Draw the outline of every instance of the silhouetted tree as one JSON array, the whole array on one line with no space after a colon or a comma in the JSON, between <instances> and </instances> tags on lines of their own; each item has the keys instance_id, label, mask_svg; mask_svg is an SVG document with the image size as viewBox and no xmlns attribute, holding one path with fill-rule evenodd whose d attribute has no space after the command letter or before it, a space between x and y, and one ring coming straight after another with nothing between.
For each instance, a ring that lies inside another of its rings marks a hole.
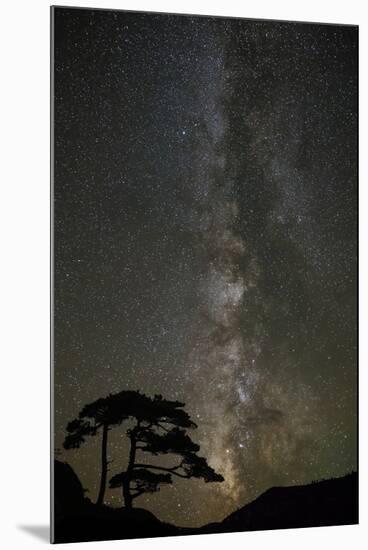
<instances>
[{"instance_id":1,"label":"silhouetted tree","mask_svg":"<svg viewBox=\"0 0 368 550\"><path fill-rule=\"evenodd\" d=\"M115 395L111 394L105 398L101 398L91 403L84 406L77 418L69 422L66 429L68 433L63 444L65 449L70 449L79 448L85 441L87 436L95 436L98 431L102 431L101 452L101 467L100 486L97 500L97 504L101 505L103 504L106 487L108 467L107 452L108 432L112 426L120 424L126 417L120 409L120 404Z\"/></svg>"},{"instance_id":2,"label":"silhouetted tree","mask_svg":"<svg viewBox=\"0 0 368 550\"><path fill-rule=\"evenodd\" d=\"M153 399L137 392L122 392L115 396L116 402L120 404L120 412L134 421L134 426L127 430L127 435L130 441L130 446L128 462L126 470L112 477L110 481L110 488L122 488L123 499L126 508L132 508L133 500L144 493L159 491L160 485L172 483L172 476L187 479L192 477L201 478L206 482L220 482L225 479L207 464L206 459L197 455L200 447L191 440L185 429L197 428L184 408L184 403L164 399L157 394ZM137 452L148 453L154 456L172 454L178 456L178 460L173 466L162 466L158 464L150 464L137 461Z\"/></svg>"}]
</instances>

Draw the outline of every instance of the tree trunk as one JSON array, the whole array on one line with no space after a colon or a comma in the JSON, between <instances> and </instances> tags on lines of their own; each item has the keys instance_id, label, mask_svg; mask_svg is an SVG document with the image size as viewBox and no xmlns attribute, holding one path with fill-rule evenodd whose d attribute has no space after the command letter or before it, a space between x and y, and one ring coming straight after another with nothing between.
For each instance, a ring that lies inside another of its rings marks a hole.
<instances>
[{"instance_id":1,"label":"tree trunk","mask_svg":"<svg viewBox=\"0 0 368 550\"><path fill-rule=\"evenodd\" d=\"M98 497L96 504L102 506L104 502L104 497L106 488L107 474L108 469L107 454L107 447L108 429L108 424L103 424L102 440L101 463L101 472L100 485Z\"/></svg>"},{"instance_id":2,"label":"tree trunk","mask_svg":"<svg viewBox=\"0 0 368 550\"><path fill-rule=\"evenodd\" d=\"M127 510L131 510L132 508L132 504L133 500L130 491L130 480L127 478L123 483L122 490L123 488L123 494L124 506Z\"/></svg>"},{"instance_id":3,"label":"tree trunk","mask_svg":"<svg viewBox=\"0 0 368 550\"><path fill-rule=\"evenodd\" d=\"M136 454L136 444L137 444L133 430L130 436L130 440L131 444L130 448L128 465L124 482L123 483L123 492L124 504L125 508L131 510L133 503L133 499L130 492L130 487L131 475L133 471L134 467L135 460Z\"/></svg>"}]
</instances>

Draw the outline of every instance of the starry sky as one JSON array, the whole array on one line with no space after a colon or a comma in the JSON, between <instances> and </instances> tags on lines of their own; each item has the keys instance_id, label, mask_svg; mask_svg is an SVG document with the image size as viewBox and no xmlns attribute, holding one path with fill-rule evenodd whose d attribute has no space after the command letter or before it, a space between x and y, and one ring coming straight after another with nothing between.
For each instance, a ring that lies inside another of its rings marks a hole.
<instances>
[{"instance_id":1,"label":"starry sky","mask_svg":"<svg viewBox=\"0 0 368 550\"><path fill-rule=\"evenodd\" d=\"M223 484L181 480L155 494L141 497L137 505L148 508L163 520L189 527L220 520L273 485L294 485L345 474L357 468L357 329L356 325L357 179L357 27L68 8L54 9L54 324L54 378L55 446L59 458L70 462L93 500L98 496L100 441L95 437L78 450L62 450L66 424L86 403L115 391L134 389L183 401L199 428L191 434L210 464L226 478ZM110 432L110 476L124 469L128 449L122 428ZM107 503L120 507L120 491L107 490Z\"/></svg>"}]
</instances>

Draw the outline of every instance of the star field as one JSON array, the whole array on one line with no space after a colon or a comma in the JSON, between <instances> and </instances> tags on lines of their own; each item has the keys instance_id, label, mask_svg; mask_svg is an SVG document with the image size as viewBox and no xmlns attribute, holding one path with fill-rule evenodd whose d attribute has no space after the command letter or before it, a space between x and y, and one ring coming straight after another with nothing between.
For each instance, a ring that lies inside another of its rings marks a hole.
<instances>
[{"instance_id":1,"label":"star field","mask_svg":"<svg viewBox=\"0 0 368 550\"><path fill-rule=\"evenodd\" d=\"M178 525L198 525L219 520L273 485L298 484L345 474L357 468L356 431L356 356L357 34L356 27L61 8L55 8L55 184L55 447L61 450L66 425L87 402L124 388L182 400L199 429L192 433L210 464L226 478L224 483L207 485L197 480L180 481L140 500L139 505ZM77 451L59 451L77 473L92 500L97 494L99 465L98 441L92 441ZM122 469L127 453L123 429L110 432L111 475ZM109 489L107 501L119 507L120 495Z\"/></svg>"}]
</instances>

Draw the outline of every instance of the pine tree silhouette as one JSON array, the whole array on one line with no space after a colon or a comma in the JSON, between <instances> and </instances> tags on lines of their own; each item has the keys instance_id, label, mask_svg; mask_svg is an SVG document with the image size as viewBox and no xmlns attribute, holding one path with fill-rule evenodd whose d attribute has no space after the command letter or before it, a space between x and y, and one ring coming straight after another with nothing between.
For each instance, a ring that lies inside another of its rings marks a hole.
<instances>
[{"instance_id":1,"label":"pine tree silhouette","mask_svg":"<svg viewBox=\"0 0 368 550\"><path fill-rule=\"evenodd\" d=\"M126 392L122 392L116 397L122 401L122 410L135 422L135 426L127 430L127 435L130 441L130 449L127 469L111 478L110 483L110 488L122 488L123 500L126 508L132 508L134 499L145 493L159 491L161 484L172 484L172 476L187 479L192 477L201 478L206 482L220 482L225 479L207 464L206 459L197 455L200 447L192 441L186 430L198 427L183 408L185 403L163 399L159 394L151 398L137 392L129 395L129 404L126 398ZM173 466L163 466L158 463L153 464L137 461L137 453L147 453L154 456L172 454L180 458Z\"/></svg>"},{"instance_id":2,"label":"pine tree silhouette","mask_svg":"<svg viewBox=\"0 0 368 550\"><path fill-rule=\"evenodd\" d=\"M101 469L100 484L97 501L99 505L103 504L106 487L108 467L107 451L108 437L108 433L112 426L118 425L126 418L116 405L116 400L114 395L110 394L109 396L97 400L84 406L77 418L69 422L66 429L68 433L63 444L65 449L72 449L79 448L85 441L87 436L95 436L98 431L102 431L101 452Z\"/></svg>"}]
</instances>

